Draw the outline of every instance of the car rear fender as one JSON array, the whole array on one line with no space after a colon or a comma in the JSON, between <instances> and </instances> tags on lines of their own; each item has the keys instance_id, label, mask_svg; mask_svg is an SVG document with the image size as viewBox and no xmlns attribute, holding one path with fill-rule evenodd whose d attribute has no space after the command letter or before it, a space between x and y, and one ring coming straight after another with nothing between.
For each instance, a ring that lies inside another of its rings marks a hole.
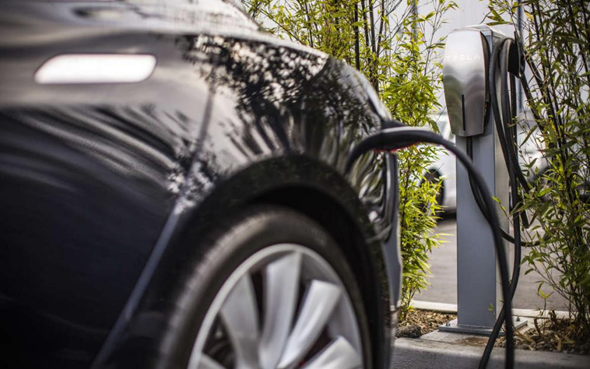
<instances>
[{"instance_id":1,"label":"car rear fender","mask_svg":"<svg viewBox=\"0 0 590 369\"><path fill-rule=\"evenodd\" d=\"M388 360L391 329L394 322L388 277L387 256L383 254L384 246L391 247L389 243L380 239L367 215L367 211L354 190L340 174L323 164L303 156L289 156L258 162L218 183L209 193L187 207L187 199L180 198L158 243L120 319L95 366L128 367L132 365L152 366L147 355L128 355L129 351L148 352L158 349L166 326L166 313L174 299L177 283L188 271L203 250L199 242L221 219L229 217L240 209L256 204L272 204L290 207L311 217L324 226L343 248L363 293L374 340L382 345L375 344L376 359L385 365Z\"/></svg>"}]
</instances>

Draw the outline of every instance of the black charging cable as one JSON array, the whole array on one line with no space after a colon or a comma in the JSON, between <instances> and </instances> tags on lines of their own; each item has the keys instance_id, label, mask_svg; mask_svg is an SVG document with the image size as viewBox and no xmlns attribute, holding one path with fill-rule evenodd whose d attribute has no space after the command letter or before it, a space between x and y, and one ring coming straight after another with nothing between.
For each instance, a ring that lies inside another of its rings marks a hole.
<instances>
[{"instance_id":1,"label":"black charging cable","mask_svg":"<svg viewBox=\"0 0 590 369\"><path fill-rule=\"evenodd\" d=\"M348 173L358 158L365 153L372 150L393 151L419 143L429 143L442 146L455 155L473 179L474 185L484 206L480 209L485 215L491 227L497 256L500 273L502 295L504 303L503 312L498 320L501 327L502 320L505 324L506 343L505 368L510 369L514 368L514 328L512 324L512 286L509 279L507 259L503 244L501 230L498 216L494 210L494 204L491 193L487 187L483 177L475 167L468 156L451 142L444 139L439 135L430 131L409 127L395 121L391 121L385 126L396 127L383 129L361 141L348 155L344 171ZM492 335L487 343L493 348Z\"/></svg>"},{"instance_id":2,"label":"black charging cable","mask_svg":"<svg viewBox=\"0 0 590 369\"><path fill-rule=\"evenodd\" d=\"M525 191L529 191L531 187L523 173L518 162L517 143L517 134L514 125L516 113L515 75L521 80L525 80L521 55L522 49L510 39L506 38L496 44L492 52L489 79L491 107L494 115L495 127L509 175L511 194L511 203L509 209L513 214L513 222L514 238L501 229L503 238L514 244L514 262L510 289L512 298L516 291L520 274L521 252L521 246L536 246L540 242L526 242L521 240L520 228L522 223L525 228L529 228L530 224L525 211L512 212L521 204L520 192L521 188ZM479 364L479 369L484 369L489 361L494 344L499 335L507 308L503 307L497 319ZM469 180L474 198L482 213L485 217L489 212L470 176ZM468 157L473 158L472 137L467 137L466 146ZM500 98L498 98L496 81L498 72L500 72Z\"/></svg>"},{"instance_id":3,"label":"black charging cable","mask_svg":"<svg viewBox=\"0 0 590 369\"><path fill-rule=\"evenodd\" d=\"M521 171L516 150L516 144L517 136L516 131L510 123L514 122L516 108L515 87L515 74L520 76L519 51L511 39L506 38L496 43L492 51L489 78L491 107L494 114L495 126L509 176L511 201L509 207L510 213L520 205L520 186L527 190L531 187ZM526 229L529 225L525 212L513 212L513 221L514 237L509 235L505 230L501 229L502 238L514 244L514 259L512 273L512 279L510 283L510 296L514 297L518 283L520 273L521 253L521 248L524 244L534 247L534 243L526 243L521 240L520 227L521 218ZM495 343L500 333L503 323L506 322L506 326L512 326L512 322L505 319L507 310L504 304L495 323L481 359L478 368L485 369L489 361ZM473 196L481 212L489 223L489 214L492 213L483 200L483 196L475 185L473 176L469 173L469 181ZM466 137L466 150L469 158L473 160L473 144L472 137ZM498 99L496 84L498 69L501 74L500 86L501 90L501 108ZM510 91L508 87L508 75L510 71Z\"/></svg>"},{"instance_id":4,"label":"black charging cable","mask_svg":"<svg viewBox=\"0 0 590 369\"><path fill-rule=\"evenodd\" d=\"M490 100L499 141L502 149L502 153L510 176L512 192L518 196L512 198L511 210L517 207L520 203L520 187L529 192L531 186L520 168L516 146L517 134L512 124L516 116L515 74L521 79L519 55L520 51L515 45L511 39L506 38L496 44L492 52L488 86L491 86ZM477 204L485 215L484 205L470 178L470 183ZM501 73L501 109L496 86L497 71ZM530 223L525 212L518 212L524 228L528 228ZM467 136L466 143L467 154L472 158L472 138ZM502 229L502 237L515 245L517 240ZM520 245L528 247L537 246L539 242L526 242L519 239ZM510 90L508 90L508 72L510 72ZM510 101L505 97L510 96Z\"/></svg>"}]
</instances>

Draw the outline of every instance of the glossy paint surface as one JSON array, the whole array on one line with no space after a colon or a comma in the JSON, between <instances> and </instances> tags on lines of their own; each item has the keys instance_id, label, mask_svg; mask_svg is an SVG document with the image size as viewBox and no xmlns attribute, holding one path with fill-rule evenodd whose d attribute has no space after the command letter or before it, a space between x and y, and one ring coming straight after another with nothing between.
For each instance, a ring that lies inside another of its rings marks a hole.
<instances>
[{"instance_id":1,"label":"glossy paint surface","mask_svg":"<svg viewBox=\"0 0 590 369\"><path fill-rule=\"evenodd\" d=\"M385 189L383 156L371 153L361 159L347 178L342 172L346 155L353 144L382 123L369 102L362 78L353 69L322 54L286 43L256 32L256 26L233 7L214 0L215 4L174 2L172 6L119 3L8 4L0 17L0 278L0 367L45 368L123 367L136 359L125 356L126 347L142 347L142 339L158 337L159 331L141 322L159 310L165 286L175 283L172 271L186 259L180 246L188 231L231 214L232 207L243 206L270 191L290 187L312 188L332 197L362 230L371 251L367 251L386 304L388 284L378 241L390 236L392 212ZM70 85L34 83L34 73L45 61L57 54L151 54L158 60L153 74L144 82Z\"/></svg>"}]
</instances>

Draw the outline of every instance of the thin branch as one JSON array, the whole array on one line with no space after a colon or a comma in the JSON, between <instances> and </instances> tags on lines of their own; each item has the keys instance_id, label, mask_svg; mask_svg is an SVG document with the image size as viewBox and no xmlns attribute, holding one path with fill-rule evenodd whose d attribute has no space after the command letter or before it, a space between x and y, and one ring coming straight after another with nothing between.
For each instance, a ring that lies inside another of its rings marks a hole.
<instances>
[{"instance_id":1,"label":"thin branch","mask_svg":"<svg viewBox=\"0 0 590 369\"><path fill-rule=\"evenodd\" d=\"M356 69L360 71L360 38L358 22L359 21L358 12L358 4L356 1L354 5L355 17L355 24L354 28L355 38L355 57Z\"/></svg>"},{"instance_id":2,"label":"thin branch","mask_svg":"<svg viewBox=\"0 0 590 369\"><path fill-rule=\"evenodd\" d=\"M295 40L301 44L303 45L306 44L282 24L278 22L274 19L271 16L268 12L262 9L260 9L260 13L264 15L271 21L284 31L289 37Z\"/></svg>"},{"instance_id":3,"label":"thin branch","mask_svg":"<svg viewBox=\"0 0 590 369\"><path fill-rule=\"evenodd\" d=\"M381 14L380 18L381 20L379 28L378 37L377 49L376 56L379 57L380 55L381 50L381 46L384 35L384 28L385 20L384 16L385 10L385 0L381 0L381 9L380 14Z\"/></svg>"},{"instance_id":4,"label":"thin branch","mask_svg":"<svg viewBox=\"0 0 590 369\"><path fill-rule=\"evenodd\" d=\"M374 4L375 0L369 0L370 8L370 14L369 12L371 25L370 24L371 37L371 41L372 43L371 48L374 54L376 54L377 49L376 48L375 23L374 18Z\"/></svg>"},{"instance_id":5,"label":"thin branch","mask_svg":"<svg viewBox=\"0 0 590 369\"><path fill-rule=\"evenodd\" d=\"M369 37L368 24L366 13L366 7L365 0L361 0L361 7L363 18L363 22L365 37L365 43L366 47L370 47Z\"/></svg>"},{"instance_id":6,"label":"thin branch","mask_svg":"<svg viewBox=\"0 0 590 369\"><path fill-rule=\"evenodd\" d=\"M303 1L303 9L305 13L306 22L307 24L308 36L311 48L312 47L313 49L315 47L314 42L314 40L312 32L312 25L311 18L308 6L307 1Z\"/></svg>"}]
</instances>

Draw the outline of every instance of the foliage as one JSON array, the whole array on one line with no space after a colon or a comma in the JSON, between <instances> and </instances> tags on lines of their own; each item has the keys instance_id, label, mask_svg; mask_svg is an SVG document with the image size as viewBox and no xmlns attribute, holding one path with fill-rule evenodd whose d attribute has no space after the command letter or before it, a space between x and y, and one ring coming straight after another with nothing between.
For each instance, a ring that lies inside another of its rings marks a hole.
<instances>
[{"instance_id":1,"label":"foliage","mask_svg":"<svg viewBox=\"0 0 590 369\"><path fill-rule=\"evenodd\" d=\"M581 0L522 0L525 59L532 76L530 80L531 90L528 102L537 124L529 133L528 140L532 140L544 153L550 165L536 172L536 178L530 191L526 193L520 209L532 213L536 221L528 234L539 243L525 258L531 270L537 270L545 279L539 285L540 294L543 284L547 284L569 301L570 310L576 310L574 338L581 340L590 340L590 203L588 199L590 154L590 105L588 99L590 88L590 7ZM491 25L516 23L520 6L517 1L493 0L489 2ZM536 163L527 163L531 171Z\"/></svg>"},{"instance_id":2,"label":"foliage","mask_svg":"<svg viewBox=\"0 0 590 369\"><path fill-rule=\"evenodd\" d=\"M437 131L436 124L429 114L439 108L437 95L441 87L441 67L436 58L436 51L442 48L441 40L435 39L435 32L442 24L442 16L448 9L456 7L452 1L444 0L422 1L420 5L427 5L434 10L423 16L418 14L418 0L338 0L246 0L245 4L251 14L270 32L325 52L354 66L364 74L379 93L394 117L409 125L430 127ZM425 181L424 175L428 166L436 159L437 151L433 147L417 146L399 152L400 174L400 216L404 282L403 286L401 318L403 318L414 295L426 287L429 270L428 258L431 250L441 242L432 231L436 224L436 212L441 207L434 201L440 184Z\"/></svg>"},{"instance_id":3,"label":"foliage","mask_svg":"<svg viewBox=\"0 0 590 369\"><path fill-rule=\"evenodd\" d=\"M435 52L442 47L442 43L434 41L434 30L438 29L442 23L442 15L455 4L435 0L432 4L435 10L424 17L412 12L402 20L398 27L390 63L391 73L387 78L383 89L382 98L392 113L394 117L410 125L418 126L427 125L437 129L429 113L439 108L437 93L440 89L441 65L435 61ZM424 204L434 204L440 184L434 184L424 181L423 173L437 156L437 149L431 146L413 146L399 153L400 165L400 204L401 246L404 272L401 319L405 317L414 295L427 287L427 277L429 273L428 257L433 247L437 247L441 241L432 232L436 224L435 213L440 207L429 206L431 212L424 212ZM427 39L426 28L431 30L431 36Z\"/></svg>"}]
</instances>

